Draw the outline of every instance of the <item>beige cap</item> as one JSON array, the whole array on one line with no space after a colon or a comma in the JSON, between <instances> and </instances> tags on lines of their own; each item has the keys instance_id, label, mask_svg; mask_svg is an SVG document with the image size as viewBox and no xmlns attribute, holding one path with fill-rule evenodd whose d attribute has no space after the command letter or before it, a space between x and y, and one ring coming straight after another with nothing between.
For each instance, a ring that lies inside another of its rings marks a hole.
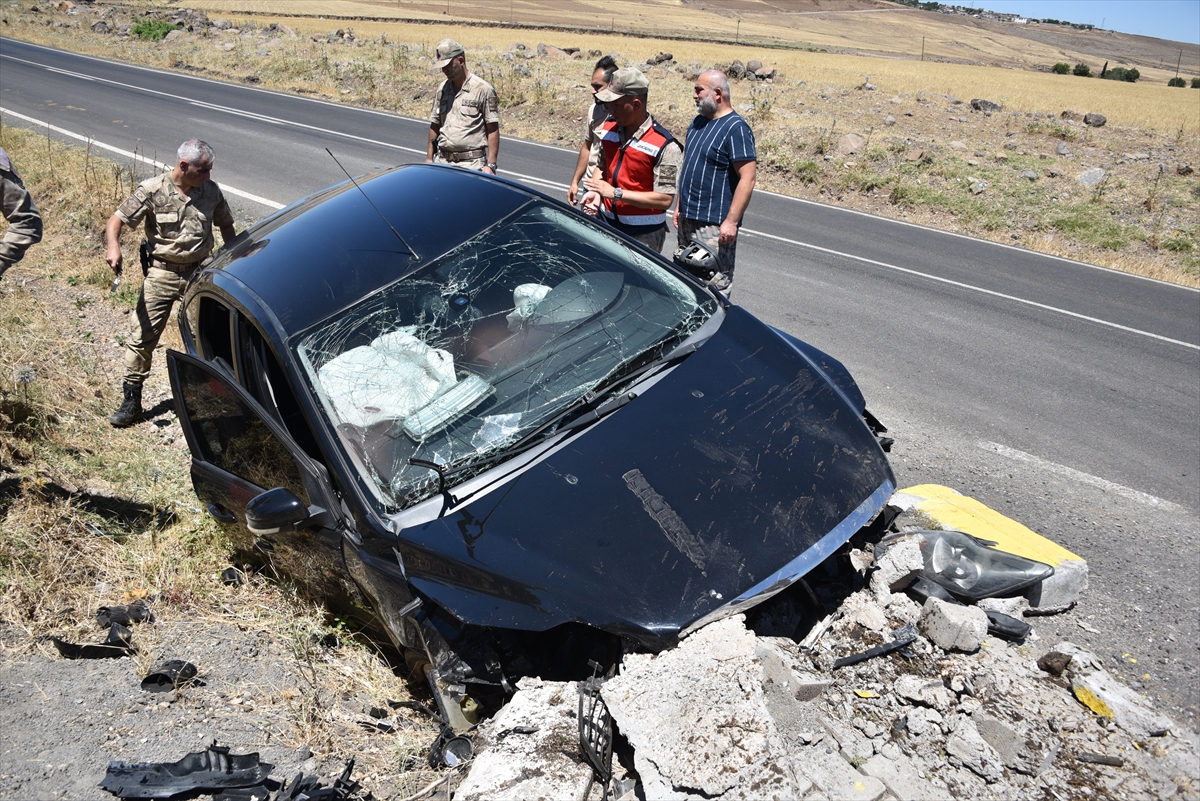
<instances>
[{"instance_id":1,"label":"beige cap","mask_svg":"<svg viewBox=\"0 0 1200 801\"><path fill-rule=\"evenodd\" d=\"M451 39L445 39L437 44L435 55L435 62L434 66L439 69L444 68L451 60L460 55L464 55L465 51L462 45Z\"/></svg>"},{"instance_id":2,"label":"beige cap","mask_svg":"<svg viewBox=\"0 0 1200 801\"><path fill-rule=\"evenodd\" d=\"M628 95L639 95L644 96L648 94L649 82L645 75L635 67L626 67L618 70L614 73L609 87L595 94L596 98L603 103L611 102Z\"/></svg>"}]
</instances>

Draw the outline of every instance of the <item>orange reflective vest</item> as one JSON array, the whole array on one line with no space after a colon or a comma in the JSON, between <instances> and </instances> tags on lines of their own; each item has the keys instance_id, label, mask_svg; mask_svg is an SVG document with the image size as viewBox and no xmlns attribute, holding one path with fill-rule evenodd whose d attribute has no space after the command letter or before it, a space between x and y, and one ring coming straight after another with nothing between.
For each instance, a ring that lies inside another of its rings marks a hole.
<instances>
[{"instance_id":1,"label":"orange reflective vest","mask_svg":"<svg viewBox=\"0 0 1200 801\"><path fill-rule=\"evenodd\" d=\"M616 119L609 118L601 127L601 142L604 154L603 177L609 183L626 191L654 191L654 170L665 146L675 139L672 134L655 121L639 138L631 138L622 145ZM655 230L665 225L666 211L635 206L625 202L607 198L602 200L601 210L606 219L620 230L633 234Z\"/></svg>"}]
</instances>

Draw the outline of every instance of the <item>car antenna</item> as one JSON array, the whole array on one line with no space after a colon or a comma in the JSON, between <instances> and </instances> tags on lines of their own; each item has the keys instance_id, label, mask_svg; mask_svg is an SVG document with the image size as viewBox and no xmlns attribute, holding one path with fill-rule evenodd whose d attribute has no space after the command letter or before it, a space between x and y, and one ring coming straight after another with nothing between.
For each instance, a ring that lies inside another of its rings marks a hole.
<instances>
[{"instance_id":1,"label":"car antenna","mask_svg":"<svg viewBox=\"0 0 1200 801\"><path fill-rule=\"evenodd\" d=\"M371 200L365 191L357 182L328 148L325 148L328 153L355 186L363 195L366 200L385 222L392 232L411 254L413 260L420 261L420 257L398 232L386 217Z\"/></svg>"}]
</instances>

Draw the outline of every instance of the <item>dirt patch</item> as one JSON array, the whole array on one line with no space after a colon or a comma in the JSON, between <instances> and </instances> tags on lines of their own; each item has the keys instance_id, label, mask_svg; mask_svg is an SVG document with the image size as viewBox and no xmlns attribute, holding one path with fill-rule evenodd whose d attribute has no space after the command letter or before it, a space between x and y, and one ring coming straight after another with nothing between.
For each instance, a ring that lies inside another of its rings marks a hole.
<instances>
[{"instance_id":1,"label":"dirt patch","mask_svg":"<svg viewBox=\"0 0 1200 801\"><path fill-rule=\"evenodd\" d=\"M355 618L333 615L274 576L250 571L244 584L226 585L220 573L241 559L193 496L189 476L190 456L177 420L160 349L145 392L147 419L130 429L114 430L105 420L119 402L122 347L141 280L134 267L114 293L97 234L117 200L96 191L95 174L116 170L120 195L130 182L120 168L27 132L3 127L0 139L40 203L47 234L0 283L0 617L0 798L111 798L98 785L110 760L173 762L216 741L236 753L256 752L275 766L274 779L315 772L330 784L352 756L358 762L353 776L380 799L410 795L437 777L424 760L438 726L417 709L387 703L429 700L424 688L393 667L401 659L376 643ZM99 607L146 599L158 621L132 627L137 653L120 659L66 660L47 638L97 645L106 637L93 618ZM168 659L184 659L197 665L203 685L159 695L142 690L140 682L155 666ZM177 328L169 325L162 347L179 347Z\"/></svg>"}]
</instances>

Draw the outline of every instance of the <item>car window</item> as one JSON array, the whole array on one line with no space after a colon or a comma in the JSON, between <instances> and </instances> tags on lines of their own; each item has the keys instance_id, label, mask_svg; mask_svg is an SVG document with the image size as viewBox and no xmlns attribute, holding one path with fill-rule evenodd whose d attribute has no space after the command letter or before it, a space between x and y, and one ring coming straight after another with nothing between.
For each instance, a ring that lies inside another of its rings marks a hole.
<instances>
[{"instance_id":1,"label":"car window","mask_svg":"<svg viewBox=\"0 0 1200 801\"><path fill-rule=\"evenodd\" d=\"M239 374L242 384L259 403L282 423L292 438L312 459L324 463L315 437L305 418L298 401L288 382L286 373L266 339L254 324L239 316L238 325L238 344L242 362Z\"/></svg>"},{"instance_id":2,"label":"car window","mask_svg":"<svg viewBox=\"0 0 1200 801\"><path fill-rule=\"evenodd\" d=\"M212 297L200 296L198 304L198 317L194 330L198 331L200 351L206 360L213 361L219 358L224 360L226 365L233 365L233 354L231 328L231 313L227 307Z\"/></svg>"},{"instance_id":3,"label":"car window","mask_svg":"<svg viewBox=\"0 0 1200 801\"><path fill-rule=\"evenodd\" d=\"M369 491L387 509L403 508L438 491L437 475L427 467L410 465L411 458L455 467L458 477L470 476L470 463L493 454L567 410L599 385L652 360L684 340L712 316L718 306L711 296L687 283L636 248L578 215L536 200L492 228L421 269L307 331L296 339L296 352L325 413Z\"/></svg>"},{"instance_id":4,"label":"car window","mask_svg":"<svg viewBox=\"0 0 1200 801\"><path fill-rule=\"evenodd\" d=\"M201 458L210 464L264 489L284 487L293 491L307 504L309 499L298 469L288 448L256 413L239 399L231 387L223 380L193 364L180 360L177 364L178 381L183 395L182 400Z\"/></svg>"}]
</instances>

